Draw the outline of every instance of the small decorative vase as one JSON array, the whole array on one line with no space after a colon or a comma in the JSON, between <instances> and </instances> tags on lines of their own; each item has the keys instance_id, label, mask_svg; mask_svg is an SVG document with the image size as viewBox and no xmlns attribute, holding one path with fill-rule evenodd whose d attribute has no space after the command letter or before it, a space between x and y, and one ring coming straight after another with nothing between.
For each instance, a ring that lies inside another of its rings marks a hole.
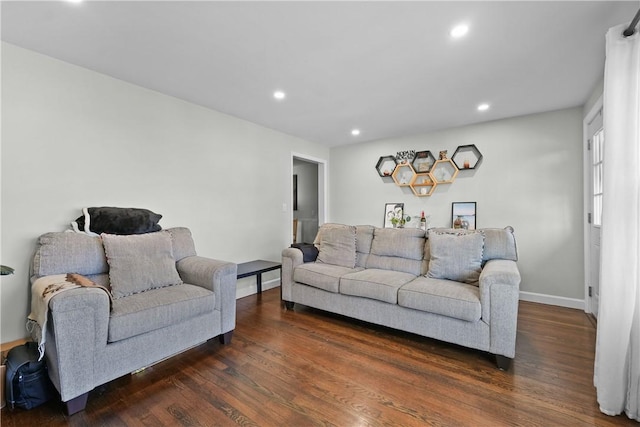
<instances>
[{"instance_id":1,"label":"small decorative vase","mask_svg":"<svg viewBox=\"0 0 640 427\"><path fill-rule=\"evenodd\" d=\"M458 229L462 228L463 220L461 216L457 216L453 223L453 227L454 229Z\"/></svg>"}]
</instances>

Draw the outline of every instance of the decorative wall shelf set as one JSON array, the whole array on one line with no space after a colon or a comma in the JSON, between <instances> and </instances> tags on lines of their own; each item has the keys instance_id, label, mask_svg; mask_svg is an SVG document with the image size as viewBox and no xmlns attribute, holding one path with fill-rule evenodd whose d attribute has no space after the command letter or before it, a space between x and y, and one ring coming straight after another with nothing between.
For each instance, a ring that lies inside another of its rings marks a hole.
<instances>
[{"instance_id":1,"label":"decorative wall shelf set","mask_svg":"<svg viewBox=\"0 0 640 427\"><path fill-rule=\"evenodd\" d=\"M474 144L458 146L451 158L447 158L447 151L440 151L438 161L430 151L403 151L394 156L389 155L380 157L376 165L376 170L381 177L391 177L396 185L403 187L409 187L416 196L420 197L432 195L437 185L453 183L461 170L472 170L479 166L483 156Z\"/></svg>"}]
</instances>

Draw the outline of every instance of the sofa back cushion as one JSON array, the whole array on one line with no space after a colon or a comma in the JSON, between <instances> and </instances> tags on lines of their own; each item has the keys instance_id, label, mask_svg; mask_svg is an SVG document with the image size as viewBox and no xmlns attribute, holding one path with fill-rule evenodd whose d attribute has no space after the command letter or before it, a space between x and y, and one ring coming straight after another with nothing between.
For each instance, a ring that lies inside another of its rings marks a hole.
<instances>
[{"instance_id":1,"label":"sofa back cushion","mask_svg":"<svg viewBox=\"0 0 640 427\"><path fill-rule=\"evenodd\" d=\"M319 253L317 258L317 262L340 266L350 268L354 268L356 264L356 227L347 225L331 224L326 226L324 224L318 234L320 239L319 246Z\"/></svg>"},{"instance_id":2,"label":"sofa back cushion","mask_svg":"<svg viewBox=\"0 0 640 427\"><path fill-rule=\"evenodd\" d=\"M369 256L370 255L373 238L375 227L368 225L357 225L356 228L356 267L365 267Z\"/></svg>"},{"instance_id":3,"label":"sofa back cushion","mask_svg":"<svg viewBox=\"0 0 640 427\"><path fill-rule=\"evenodd\" d=\"M514 229L510 226L503 228L485 228L479 230L484 234L485 238L483 257L483 262L493 259L502 259L516 261L518 260L517 249L514 234Z\"/></svg>"},{"instance_id":4,"label":"sofa back cushion","mask_svg":"<svg viewBox=\"0 0 640 427\"><path fill-rule=\"evenodd\" d=\"M71 232L49 232L38 237L36 251L32 263L32 274L37 277L70 273L76 273L87 276L107 273L109 269L106 258L101 238L96 236Z\"/></svg>"},{"instance_id":5,"label":"sofa back cushion","mask_svg":"<svg viewBox=\"0 0 640 427\"><path fill-rule=\"evenodd\" d=\"M174 258L171 238L170 234L164 231L137 235L117 235L101 234L109 267L109 275L112 293L115 299L153 289L183 283L176 269L176 262Z\"/></svg>"},{"instance_id":6,"label":"sofa back cushion","mask_svg":"<svg viewBox=\"0 0 640 427\"><path fill-rule=\"evenodd\" d=\"M485 228L474 230L468 230L445 228L433 228L429 230L441 233L467 234L479 232L484 235L483 265L487 261L494 259L502 259L516 261L518 260L517 249L514 234L514 229L510 226L503 228ZM425 248L425 258L430 260L430 243L428 238Z\"/></svg>"},{"instance_id":7,"label":"sofa back cushion","mask_svg":"<svg viewBox=\"0 0 640 427\"><path fill-rule=\"evenodd\" d=\"M433 230L429 230L428 235L430 246L430 259L427 277L437 279L444 279L477 285L481 271L484 243L484 234L480 232L469 232L463 231L459 233L451 232L440 232Z\"/></svg>"},{"instance_id":8,"label":"sofa back cushion","mask_svg":"<svg viewBox=\"0 0 640 427\"><path fill-rule=\"evenodd\" d=\"M170 228L166 230L170 233L172 244L173 255L176 263L184 258L197 255L192 235L189 229L185 227L176 227L174 228Z\"/></svg>"},{"instance_id":9,"label":"sofa back cushion","mask_svg":"<svg viewBox=\"0 0 640 427\"><path fill-rule=\"evenodd\" d=\"M371 252L366 263L366 268L374 268L405 272L418 276L426 272L426 263L424 259L425 233L423 230L411 228L402 229L380 228L375 228L371 248Z\"/></svg>"}]
</instances>

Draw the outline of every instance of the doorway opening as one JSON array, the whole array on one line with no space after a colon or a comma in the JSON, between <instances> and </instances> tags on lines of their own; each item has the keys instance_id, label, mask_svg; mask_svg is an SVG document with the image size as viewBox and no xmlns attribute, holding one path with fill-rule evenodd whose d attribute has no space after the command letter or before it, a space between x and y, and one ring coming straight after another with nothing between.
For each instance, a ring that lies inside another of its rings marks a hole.
<instances>
[{"instance_id":1,"label":"doorway opening","mask_svg":"<svg viewBox=\"0 0 640 427\"><path fill-rule=\"evenodd\" d=\"M326 214L325 173L326 163L322 160L310 158L303 155L293 154L292 159L292 205L292 243L313 243L320 225L325 222Z\"/></svg>"}]
</instances>

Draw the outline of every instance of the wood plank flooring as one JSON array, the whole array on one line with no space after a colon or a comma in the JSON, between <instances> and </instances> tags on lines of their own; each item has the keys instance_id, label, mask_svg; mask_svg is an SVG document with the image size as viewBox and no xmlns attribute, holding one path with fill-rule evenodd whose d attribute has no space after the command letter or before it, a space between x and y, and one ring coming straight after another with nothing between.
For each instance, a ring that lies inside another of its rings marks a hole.
<instances>
[{"instance_id":1,"label":"wood plank flooring","mask_svg":"<svg viewBox=\"0 0 640 427\"><path fill-rule=\"evenodd\" d=\"M516 357L509 372L496 370L492 357L484 353L372 325L298 305L292 312L280 305L279 288L238 300L237 325L231 345L223 346L215 339L134 375L124 377L92 391L86 410L70 417L64 416L60 402L51 402L30 411L2 409L1 426L229 426L606 426L639 425L625 416L609 417L599 412L592 380L596 327L582 311L525 302L520 303Z\"/></svg>"}]
</instances>

